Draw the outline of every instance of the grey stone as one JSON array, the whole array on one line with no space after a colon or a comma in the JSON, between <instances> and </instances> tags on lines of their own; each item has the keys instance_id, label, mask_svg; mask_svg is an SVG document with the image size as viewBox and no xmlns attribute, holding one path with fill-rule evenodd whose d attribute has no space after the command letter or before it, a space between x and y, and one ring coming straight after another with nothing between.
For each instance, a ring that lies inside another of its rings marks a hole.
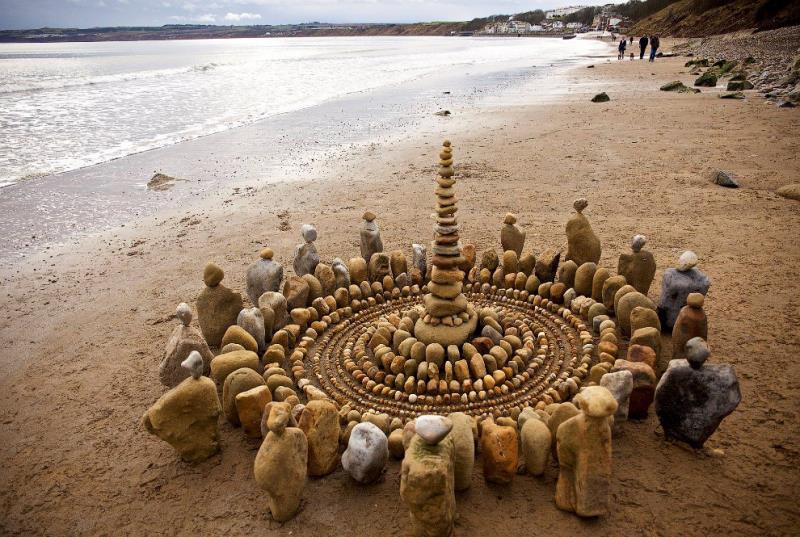
<instances>
[{"instance_id":1,"label":"grey stone","mask_svg":"<svg viewBox=\"0 0 800 537\"><path fill-rule=\"evenodd\" d=\"M425 246L421 244L412 244L412 249L413 253L412 258L412 267L419 269L420 273L424 276L427 272L427 251Z\"/></svg>"},{"instance_id":2,"label":"grey stone","mask_svg":"<svg viewBox=\"0 0 800 537\"><path fill-rule=\"evenodd\" d=\"M382 430L372 423L362 421L351 430L347 448L341 457L343 467L353 479L362 484L367 484L376 481L381 475L387 462L389 454L387 437Z\"/></svg>"},{"instance_id":3,"label":"grey stone","mask_svg":"<svg viewBox=\"0 0 800 537\"><path fill-rule=\"evenodd\" d=\"M436 445L449 434L453 427L453 421L446 417L435 415L424 415L417 418L415 428L417 434L429 445Z\"/></svg>"},{"instance_id":4,"label":"grey stone","mask_svg":"<svg viewBox=\"0 0 800 537\"><path fill-rule=\"evenodd\" d=\"M281 292L269 292L262 294L258 301L258 306L265 320L265 333L266 331L266 325L267 315L265 315L265 308L269 308L273 313L273 321L272 328L269 332L280 330L286 325L288 317L286 297Z\"/></svg>"},{"instance_id":5,"label":"grey stone","mask_svg":"<svg viewBox=\"0 0 800 537\"><path fill-rule=\"evenodd\" d=\"M704 364L708 351L702 338L694 338L687 343L687 354L689 360L672 360L657 386L655 394L655 409L666 436L683 441L696 448L701 448L705 442L716 430L724 418L734 411L742 399L738 380L733 366L726 364Z\"/></svg>"},{"instance_id":6,"label":"grey stone","mask_svg":"<svg viewBox=\"0 0 800 537\"><path fill-rule=\"evenodd\" d=\"M682 307L686 304L686 300L689 294L695 292L706 295L712 281L705 274L695 267L682 271L674 268L666 269L662 279L662 288L657 310L662 327L665 331L671 331Z\"/></svg>"},{"instance_id":7,"label":"grey stone","mask_svg":"<svg viewBox=\"0 0 800 537\"><path fill-rule=\"evenodd\" d=\"M246 308L241 310L237 318L237 325L244 329L255 339L258 346L259 355L263 353L266 347L265 334L265 326L263 314L256 306L252 308Z\"/></svg>"},{"instance_id":8,"label":"grey stone","mask_svg":"<svg viewBox=\"0 0 800 537\"><path fill-rule=\"evenodd\" d=\"M278 263L272 259L272 250L266 249L262 253L262 257L248 268L246 278L248 296L252 304L257 307L259 297L266 292L270 291L275 292L280 289L280 285L283 279L283 267Z\"/></svg>"},{"instance_id":9,"label":"grey stone","mask_svg":"<svg viewBox=\"0 0 800 537\"><path fill-rule=\"evenodd\" d=\"M607 373L601 377L600 384L611 392L618 404L617 410L615 414L615 422L624 421L628 420L629 401L634 386L632 373L628 370L621 370L611 373Z\"/></svg>"},{"instance_id":10,"label":"grey stone","mask_svg":"<svg viewBox=\"0 0 800 537\"><path fill-rule=\"evenodd\" d=\"M360 246L361 256L366 260L370 260L373 254L383 252L383 245L377 223L374 220L375 216L369 212L365 214L364 223L360 232ZM371 215L372 219L368 219Z\"/></svg>"},{"instance_id":11,"label":"grey stone","mask_svg":"<svg viewBox=\"0 0 800 537\"><path fill-rule=\"evenodd\" d=\"M182 302L177 308L176 315L181 322L173 331L167 343L164 356L159 367L159 378L164 385L171 387L177 386L181 381L190 376L190 371L182 365L196 352L200 358L201 362L200 374L207 374L210 370L210 363L214 357L200 331L190 326L192 315L190 307Z\"/></svg>"},{"instance_id":12,"label":"grey stone","mask_svg":"<svg viewBox=\"0 0 800 537\"><path fill-rule=\"evenodd\" d=\"M350 287L351 282L349 270L345 262L339 258L335 258L332 262L331 267L335 275L336 289L342 288L346 289Z\"/></svg>"},{"instance_id":13,"label":"grey stone","mask_svg":"<svg viewBox=\"0 0 800 537\"><path fill-rule=\"evenodd\" d=\"M730 188L738 188L739 184L731 173L719 170L715 172L713 180L714 184L725 187Z\"/></svg>"}]
</instances>

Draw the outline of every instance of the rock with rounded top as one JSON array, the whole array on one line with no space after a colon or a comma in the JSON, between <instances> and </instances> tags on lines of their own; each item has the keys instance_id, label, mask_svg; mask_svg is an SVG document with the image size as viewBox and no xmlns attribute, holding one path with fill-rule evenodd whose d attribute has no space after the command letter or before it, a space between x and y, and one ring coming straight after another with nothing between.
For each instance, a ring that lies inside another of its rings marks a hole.
<instances>
[{"instance_id":1,"label":"rock with rounded top","mask_svg":"<svg viewBox=\"0 0 800 537\"><path fill-rule=\"evenodd\" d=\"M678 271L685 272L695 267L699 262L697 254L695 252L687 250L681 254L678 260L677 269Z\"/></svg>"},{"instance_id":2,"label":"rock with rounded top","mask_svg":"<svg viewBox=\"0 0 800 537\"><path fill-rule=\"evenodd\" d=\"M547 424L538 417L523 420L520 430L520 444L523 458L526 470L529 475L539 476L543 475L546 470L553 440L551 432Z\"/></svg>"},{"instance_id":3,"label":"rock with rounded top","mask_svg":"<svg viewBox=\"0 0 800 537\"><path fill-rule=\"evenodd\" d=\"M307 468L308 446L305 434L297 427L286 427L292 410L287 403L271 403L271 409L268 417L270 425L269 430L255 458L254 467L255 481L267 492L270 511L274 520L281 522L291 519L299 509L302 493L307 480Z\"/></svg>"},{"instance_id":4,"label":"rock with rounded top","mask_svg":"<svg viewBox=\"0 0 800 537\"><path fill-rule=\"evenodd\" d=\"M383 252L383 244L381 239L379 227L375 221L376 215L370 211L366 211L363 217L364 221L360 233L360 245L361 257L366 260L370 260L375 253Z\"/></svg>"},{"instance_id":5,"label":"rock with rounded top","mask_svg":"<svg viewBox=\"0 0 800 537\"><path fill-rule=\"evenodd\" d=\"M224 277L224 273L223 269L213 262L208 262L204 268L204 272L203 276L204 282L208 287L215 287L220 284Z\"/></svg>"},{"instance_id":6,"label":"rock with rounded top","mask_svg":"<svg viewBox=\"0 0 800 537\"><path fill-rule=\"evenodd\" d=\"M347 266L341 258L334 258L331 265L334 275L335 285L335 289L339 289L343 288L345 289L349 288L351 281L349 270Z\"/></svg>"},{"instance_id":7,"label":"rock with rounded top","mask_svg":"<svg viewBox=\"0 0 800 537\"><path fill-rule=\"evenodd\" d=\"M259 348L258 344L254 337L242 327L238 325L233 325L228 327L222 339L221 344L223 346L232 343L238 344L242 346L247 350L254 352L258 352Z\"/></svg>"},{"instance_id":8,"label":"rock with rounded top","mask_svg":"<svg viewBox=\"0 0 800 537\"><path fill-rule=\"evenodd\" d=\"M578 266L573 260L567 260L559 266L557 273L557 281L563 283L567 289L574 287L575 277Z\"/></svg>"},{"instance_id":9,"label":"rock with rounded top","mask_svg":"<svg viewBox=\"0 0 800 537\"><path fill-rule=\"evenodd\" d=\"M408 272L408 263L404 253L400 250L393 250L389 255L389 261L392 275L397 275Z\"/></svg>"},{"instance_id":10,"label":"rock with rounded top","mask_svg":"<svg viewBox=\"0 0 800 537\"><path fill-rule=\"evenodd\" d=\"M555 501L558 508L575 513L582 517L604 516L608 513L612 464L611 430L610 425L612 415L616 412L618 405L616 400L609 390L601 386L592 386L585 389L575 396L575 401L581 409L580 413L561 424L557 433L557 445L559 464L559 474L556 490Z\"/></svg>"},{"instance_id":11,"label":"rock with rounded top","mask_svg":"<svg viewBox=\"0 0 800 537\"><path fill-rule=\"evenodd\" d=\"M455 460L454 472L455 480L455 491L461 491L468 489L471 485L473 471L475 460L475 442L473 429L475 425L474 418L462 412L448 414L448 418L452 421L453 425L450 435L453 439Z\"/></svg>"},{"instance_id":12,"label":"rock with rounded top","mask_svg":"<svg viewBox=\"0 0 800 537\"><path fill-rule=\"evenodd\" d=\"M695 337L687 342L685 353L688 359L679 359L670 361L669 366L661 378L656 389L655 408L665 434L668 437L683 441L696 448L701 448L709 437L716 431L723 419L735 410L741 400L741 395L738 380L733 366L726 364L705 364L709 353L708 348L703 338Z\"/></svg>"},{"instance_id":13,"label":"rock with rounded top","mask_svg":"<svg viewBox=\"0 0 800 537\"><path fill-rule=\"evenodd\" d=\"M523 273L527 277L531 276L535 269L536 258L533 253L527 252L529 253L522 254L519 258L519 271Z\"/></svg>"},{"instance_id":14,"label":"rock with rounded top","mask_svg":"<svg viewBox=\"0 0 800 537\"><path fill-rule=\"evenodd\" d=\"M272 249L268 248L264 248L260 254L260 258L248 268L246 276L247 288L247 293L250 300L253 305L257 305L260 297L266 292L278 292L283 278L283 267L273 259L274 253Z\"/></svg>"},{"instance_id":15,"label":"rock with rounded top","mask_svg":"<svg viewBox=\"0 0 800 537\"><path fill-rule=\"evenodd\" d=\"M369 279L368 265L365 259L361 257L353 257L348 262L348 269L350 276L351 282L357 285L364 281L368 281Z\"/></svg>"},{"instance_id":16,"label":"rock with rounded top","mask_svg":"<svg viewBox=\"0 0 800 537\"><path fill-rule=\"evenodd\" d=\"M490 249L483 252L481 259L480 268L482 269L486 268L491 272L495 271L499 265L499 259L497 254L494 249Z\"/></svg>"},{"instance_id":17,"label":"rock with rounded top","mask_svg":"<svg viewBox=\"0 0 800 537\"><path fill-rule=\"evenodd\" d=\"M315 278L320 282L322 289L321 296L332 296L337 287L336 276L331 266L321 262L316 265L314 272Z\"/></svg>"},{"instance_id":18,"label":"rock with rounded top","mask_svg":"<svg viewBox=\"0 0 800 537\"><path fill-rule=\"evenodd\" d=\"M692 252L686 252L681 257L689 253L688 259L679 260L679 268L670 268L665 271L662 280L662 288L657 309L663 330L668 331L672 330L681 308L685 305L689 294L696 293L706 295L711 283L710 279L696 267L698 257Z\"/></svg>"},{"instance_id":19,"label":"rock with rounded top","mask_svg":"<svg viewBox=\"0 0 800 537\"><path fill-rule=\"evenodd\" d=\"M302 412L298 421L298 427L305 433L308 443L308 475L313 476L326 476L335 470L339 459L338 446L341 428L336 407L331 400L310 400Z\"/></svg>"},{"instance_id":20,"label":"rock with rounded top","mask_svg":"<svg viewBox=\"0 0 800 537\"><path fill-rule=\"evenodd\" d=\"M602 293L602 302L608 311L614 312L615 298L617 292L627 284L624 276L617 275L617 276L608 277L603 284Z\"/></svg>"},{"instance_id":21,"label":"rock with rounded top","mask_svg":"<svg viewBox=\"0 0 800 537\"><path fill-rule=\"evenodd\" d=\"M371 422L363 422L356 425L351 431L347 448L342 456L342 464L344 468L353 479L362 484L374 483L382 474L388 459L388 441L384 432Z\"/></svg>"},{"instance_id":22,"label":"rock with rounded top","mask_svg":"<svg viewBox=\"0 0 800 537\"><path fill-rule=\"evenodd\" d=\"M258 372L260 368L260 363L258 355L254 352L247 350L240 350L218 355L211 361L211 374L213 379L221 385L224 385L225 380L229 374L241 368L246 367Z\"/></svg>"},{"instance_id":23,"label":"rock with rounded top","mask_svg":"<svg viewBox=\"0 0 800 537\"><path fill-rule=\"evenodd\" d=\"M282 293L269 291L259 296L258 305L264 319L265 327L265 339L271 339L273 332L279 330L285 326L287 321L287 302L286 297Z\"/></svg>"},{"instance_id":24,"label":"rock with rounded top","mask_svg":"<svg viewBox=\"0 0 800 537\"><path fill-rule=\"evenodd\" d=\"M385 276L392 276L389 255L382 253L374 253L369 262L369 279L373 282L382 282Z\"/></svg>"},{"instance_id":25,"label":"rock with rounded top","mask_svg":"<svg viewBox=\"0 0 800 537\"><path fill-rule=\"evenodd\" d=\"M317 232L314 226L307 224L303 224L301 228L301 234L305 243L298 244L295 249L293 265L294 271L297 276L303 276L307 274L314 274L317 264L321 261L314 242L317 238Z\"/></svg>"},{"instance_id":26,"label":"rock with rounded top","mask_svg":"<svg viewBox=\"0 0 800 537\"><path fill-rule=\"evenodd\" d=\"M225 416L229 423L234 426L238 426L241 424L235 400L239 394L260 386L264 386L265 382L262 376L251 368L240 368L227 375L223 384L222 405Z\"/></svg>"},{"instance_id":27,"label":"rock with rounded top","mask_svg":"<svg viewBox=\"0 0 800 537\"><path fill-rule=\"evenodd\" d=\"M558 429L562 423L579 414L579 409L571 402L565 402L556 405L550 415L548 422L548 426L550 430L553 443L551 447L554 459L557 460L556 438Z\"/></svg>"},{"instance_id":28,"label":"rock with rounded top","mask_svg":"<svg viewBox=\"0 0 800 537\"><path fill-rule=\"evenodd\" d=\"M198 319L202 333L209 346L219 347L226 330L231 326L236 324L237 317L242 308L242 298L240 294L229 289L221 284L223 274L221 269L212 263L208 263L204 275L204 281L214 283L214 285L207 285L200 294L197 300Z\"/></svg>"},{"instance_id":29,"label":"rock with rounded top","mask_svg":"<svg viewBox=\"0 0 800 537\"><path fill-rule=\"evenodd\" d=\"M626 370L632 374L633 384L633 388L629 400L629 405L628 416L633 419L646 419L649 408L653 400L656 383L656 376L654 370L647 364L643 362L629 362L628 360L618 359L612 368L611 373L619 371Z\"/></svg>"},{"instance_id":30,"label":"rock with rounded top","mask_svg":"<svg viewBox=\"0 0 800 537\"><path fill-rule=\"evenodd\" d=\"M142 423L147 431L170 444L178 453L183 460L190 462L198 462L206 459L219 451L218 417L221 411L216 388L213 381L201 375L199 378L189 377L163 395L143 416Z\"/></svg>"},{"instance_id":31,"label":"rock with rounded top","mask_svg":"<svg viewBox=\"0 0 800 537\"><path fill-rule=\"evenodd\" d=\"M600 241L594 233L588 219L581 213L589 204L583 197L574 202L574 207L576 212L569 220L566 226L566 231L568 246L567 253L565 257L566 260L573 260L579 267L585 263L589 262L598 263L600 259L601 251Z\"/></svg>"},{"instance_id":32,"label":"rock with rounded top","mask_svg":"<svg viewBox=\"0 0 800 537\"><path fill-rule=\"evenodd\" d=\"M594 275L597 269L597 266L595 262L587 262L580 265L576 271L573 285L577 294L590 297L592 293L592 288Z\"/></svg>"},{"instance_id":33,"label":"rock with rounded top","mask_svg":"<svg viewBox=\"0 0 800 537\"><path fill-rule=\"evenodd\" d=\"M631 334L640 328L649 327L655 328L660 332L661 328L660 321L656 311L648 307L637 306L632 309L630 315L630 330Z\"/></svg>"},{"instance_id":34,"label":"rock with rounded top","mask_svg":"<svg viewBox=\"0 0 800 537\"><path fill-rule=\"evenodd\" d=\"M265 332L265 323L263 315L259 308L254 307L252 308L246 308L241 310L237 318L237 325L248 333L256 341L258 352L262 354L266 347ZM228 343L233 343L242 344L237 341L232 341Z\"/></svg>"},{"instance_id":35,"label":"rock with rounded top","mask_svg":"<svg viewBox=\"0 0 800 537\"><path fill-rule=\"evenodd\" d=\"M325 297L321 282L312 274L305 274L302 278L308 286L309 290L308 296L305 304L298 307L303 307L311 305L316 299Z\"/></svg>"},{"instance_id":36,"label":"rock with rounded top","mask_svg":"<svg viewBox=\"0 0 800 537\"><path fill-rule=\"evenodd\" d=\"M616 315L622 335L629 336L631 333L631 313L634 308L641 307L655 311L655 304L645 295L637 291L633 291L625 294L621 297L616 306Z\"/></svg>"},{"instance_id":37,"label":"rock with rounded top","mask_svg":"<svg viewBox=\"0 0 800 537\"><path fill-rule=\"evenodd\" d=\"M419 270L420 274L424 276L427 272L427 251L424 245L414 243L416 244L412 244L412 267Z\"/></svg>"},{"instance_id":38,"label":"rock with rounded top","mask_svg":"<svg viewBox=\"0 0 800 537\"><path fill-rule=\"evenodd\" d=\"M632 253L628 254L622 254L619 256L617 273L626 277L626 282L631 285L640 293L647 295L655 275L656 269L656 263L652 253L642 248L646 242L646 238L642 235L635 235L632 241Z\"/></svg>"},{"instance_id":39,"label":"rock with rounded top","mask_svg":"<svg viewBox=\"0 0 800 537\"><path fill-rule=\"evenodd\" d=\"M167 342L164 356L159 367L159 377L162 383L170 388L176 386L186 378L190 376L190 372L180 364L194 351L198 353L202 361L201 374L208 374L210 370L210 363L214 356L200 331L190 325L192 318L191 308L186 304L182 303L178 305L176 315L180 321L179 325L175 327Z\"/></svg>"},{"instance_id":40,"label":"rock with rounded top","mask_svg":"<svg viewBox=\"0 0 800 537\"><path fill-rule=\"evenodd\" d=\"M485 479L490 482L504 484L510 483L516 473L519 460L518 434L515 428L496 424L491 417L482 422L481 433L481 450L483 462L483 471Z\"/></svg>"},{"instance_id":41,"label":"rock with rounded top","mask_svg":"<svg viewBox=\"0 0 800 537\"><path fill-rule=\"evenodd\" d=\"M518 255L515 251L511 250L506 250L503 254L502 265L504 274L517 274L519 266L518 263Z\"/></svg>"},{"instance_id":42,"label":"rock with rounded top","mask_svg":"<svg viewBox=\"0 0 800 537\"><path fill-rule=\"evenodd\" d=\"M417 417L415 426L416 434L420 436L427 445L435 445L442 441L450 432L453 427L453 421L446 417L437 415L425 415Z\"/></svg>"}]
</instances>

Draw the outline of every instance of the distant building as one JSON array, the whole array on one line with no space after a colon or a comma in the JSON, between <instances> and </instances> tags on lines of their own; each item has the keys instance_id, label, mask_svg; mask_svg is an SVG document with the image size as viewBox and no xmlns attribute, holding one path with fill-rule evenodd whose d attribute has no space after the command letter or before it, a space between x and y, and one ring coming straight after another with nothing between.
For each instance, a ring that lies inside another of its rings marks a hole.
<instances>
[{"instance_id":1,"label":"distant building","mask_svg":"<svg viewBox=\"0 0 800 537\"><path fill-rule=\"evenodd\" d=\"M556 30L560 30L564 28L564 24L562 21L556 20L552 22L552 29Z\"/></svg>"},{"instance_id":2,"label":"distant building","mask_svg":"<svg viewBox=\"0 0 800 537\"><path fill-rule=\"evenodd\" d=\"M566 24L566 28L571 29L578 29L582 27L583 26L582 23L578 22L571 22Z\"/></svg>"},{"instance_id":3,"label":"distant building","mask_svg":"<svg viewBox=\"0 0 800 537\"><path fill-rule=\"evenodd\" d=\"M547 19L561 18L562 17L576 12L587 7L586 6L581 6L572 6L550 10L545 12L545 15Z\"/></svg>"}]
</instances>

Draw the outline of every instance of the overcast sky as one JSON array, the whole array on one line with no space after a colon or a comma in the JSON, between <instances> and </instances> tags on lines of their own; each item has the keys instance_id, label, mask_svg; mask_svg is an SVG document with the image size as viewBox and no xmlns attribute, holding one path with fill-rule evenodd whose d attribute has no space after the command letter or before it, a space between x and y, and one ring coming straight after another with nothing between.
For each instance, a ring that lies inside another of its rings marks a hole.
<instances>
[{"instance_id":1,"label":"overcast sky","mask_svg":"<svg viewBox=\"0 0 800 537\"><path fill-rule=\"evenodd\" d=\"M0 29L9 29L49 27L81 27L104 26L157 25L178 23L231 24L275 24L319 21L324 22L411 22L441 20L466 20L498 13L506 14L573 5L600 5L609 1L543 0L520 1L516 0L442 0L434 1L410 0L202 0L0 0Z\"/></svg>"}]
</instances>

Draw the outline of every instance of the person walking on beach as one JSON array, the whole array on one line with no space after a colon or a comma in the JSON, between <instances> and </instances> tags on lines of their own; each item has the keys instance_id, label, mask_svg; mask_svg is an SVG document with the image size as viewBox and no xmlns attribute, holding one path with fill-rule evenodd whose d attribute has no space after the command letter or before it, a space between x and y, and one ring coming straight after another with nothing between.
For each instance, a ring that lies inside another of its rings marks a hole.
<instances>
[{"instance_id":1,"label":"person walking on beach","mask_svg":"<svg viewBox=\"0 0 800 537\"><path fill-rule=\"evenodd\" d=\"M634 39L634 37L632 36L630 36L630 45L632 46Z\"/></svg>"},{"instance_id":2,"label":"person walking on beach","mask_svg":"<svg viewBox=\"0 0 800 537\"><path fill-rule=\"evenodd\" d=\"M649 61L653 63L656 56L657 50L659 47L660 43L659 39L657 35L650 36L650 45L651 47Z\"/></svg>"},{"instance_id":3,"label":"person walking on beach","mask_svg":"<svg viewBox=\"0 0 800 537\"><path fill-rule=\"evenodd\" d=\"M640 60L643 59L647 46L649 41L647 36L645 35L640 38L639 42L640 50Z\"/></svg>"},{"instance_id":4,"label":"person walking on beach","mask_svg":"<svg viewBox=\"0 0 800 537\"><path fill-rule=\"evenodd\" d=\"M622 38L618 46L618 60L624 60L627 41L624 37Z\"/></svg>"}]
</instances>

